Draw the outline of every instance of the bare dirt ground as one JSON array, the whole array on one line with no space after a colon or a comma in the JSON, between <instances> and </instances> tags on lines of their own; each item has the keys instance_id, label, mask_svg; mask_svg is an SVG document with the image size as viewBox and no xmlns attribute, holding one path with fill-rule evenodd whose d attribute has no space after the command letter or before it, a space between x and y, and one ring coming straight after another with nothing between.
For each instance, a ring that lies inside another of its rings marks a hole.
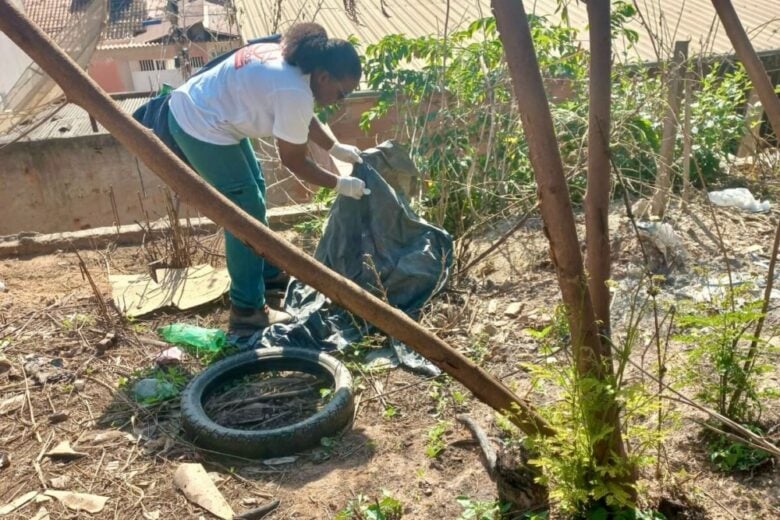
<instances>
[{"instance_id":1,"label":"bare dirt ground","mask_svg":"<svg viewBox=\"0 0 780 520\"><path fill-rule=\"evenodd\" d=\"M463 512L455 497L467 496L475 500L495 500L497 490L485 471L480 451L469 432L453 418L459 413L468 413L495 439L504 435L496 425L493 412L470 396L461 386L445 378L436 380L398 369L378 373L354 372L358 382L358 406L354 425L340 437L282 464L236 459L198 449L181 434L177 399L154 405L140 405L130 400L121 384L154 365L154 358L164 347L153 341L157 326L175 322L227 327L227 305L221 301L189 313L164 310L142 320L122 321L108 303L113 326L102 321L97 302L74 253L65 251L52 255L0 261L0 276L7 288L0 295L0 356L10 368L0 374L0 402L17 398L19 406L0 417L0 451L10 455L10 464L0 467L0 507L29 492L55 488L109 497L102 511L93 515L68 509L58 501L38 497L10 514L7 518L34 518L44 507L50 518L209 518L210 514L189 502L173 485L174 470L183 462L202 462L236 513L253 508L275 497L282 503L267 519L328 519L361 494L371 502L386 493L400 501L406 519L458 518ZM546 326L560 297L539 221L531 218L507 243L468 272L468 276L438 297L422 321L517 391L527 388L527 376L519 364L540 359L536 342L523 328ZM709 465L700 437L700 427L689 420L703 415L680 405L681 420L665 440L661 480L654 478L655 467L643 468L641 482L648 505L677 493L699 509L696 518L770 519L780 517L780 468L771 463L755 474L726 475ZM770 251L773 228L771 218L718 209L717 218L734 270L759 272ZM688 265L707 265L713 272L725 272L718 246L706 232L715 229L708 209L695 207L702 227L678 211L670 216L688 252ZM80 252L105 301L111 301L106 272L143 273L144 259L137 247ZM632 277L632 265L641 265L641 253L623 210L616 206L612 219L615 283ZM62 358L63 380L38 384L23 369L25 355ZM426 455L430 429L445 420L444 449L436 458ZM69 461L53 460L46 452L64 440L84 455ZM762 420L771 426L780 423L778 402L766 403ZM101 354L95 346L112 329L118 334L117 344ZM483 250L502 233L500 228L483 237L474 247ZM183 369L191 374L202 368L191 356L183 361ZM676 345L668 363L673 366L684 362ZM288 237L310 250L312 243L288 231ZM768 375L767 385L779 385L778 370ZM779 318L773 308L769 319L771 331ZM624 310L614 308L617 319Z\"/></svg>"}]
</instances>

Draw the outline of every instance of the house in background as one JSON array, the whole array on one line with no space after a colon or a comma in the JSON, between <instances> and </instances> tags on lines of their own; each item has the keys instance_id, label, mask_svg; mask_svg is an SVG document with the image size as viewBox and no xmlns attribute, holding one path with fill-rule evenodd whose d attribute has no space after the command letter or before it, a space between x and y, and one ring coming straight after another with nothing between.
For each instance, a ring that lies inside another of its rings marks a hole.
<instances>
[{"instance_id":1,"label":"house in background","mask_svg":"<svg viewBox=\"0 0 780 520\"><path fill-rule=\"evenodd\" d=\"M148 92L158 90L163 83L178 87L195 71L215 56L240 45L240 36L231 1L221 3L205 0L109 0L108 19L99 44L88 67L89 74L108 93L129 92Z\"/></svg>"}]
</instances>

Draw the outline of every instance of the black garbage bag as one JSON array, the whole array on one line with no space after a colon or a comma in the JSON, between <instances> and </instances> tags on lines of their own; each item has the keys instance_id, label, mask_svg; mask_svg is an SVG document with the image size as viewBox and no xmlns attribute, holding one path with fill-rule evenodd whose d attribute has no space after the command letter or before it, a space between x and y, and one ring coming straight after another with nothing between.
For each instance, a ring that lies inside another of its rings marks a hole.
<instances>
[{"instance_id":1,"label":"black garbage bag","mask_svg":"<svg viewBox=\"0 0 780 520\"><path fill-rule=\"evenodd\" d=\"M355 166L352 175L362 179L372 193L358 200L339 196L332 206L323 235L315 252L316 259L416 319L425 303L445 285L451 268L453 244L451 236L445 231L430 224L415 214L405 196L393 189L377 170L398 168L398 161L393 161L392 156L403 152L388 142L363 153L364 163ZM250 338L248 346L291 346L327 350L342 350L373 331L373 326L335 304L313 288L293 279L287 289L284 309L294 317L293 323L275 325ZM439 369L398 341L391 340L390 346L401 365L430 374L439 374ZM412 164L406 154L406 163Z\"/></svg>"}]
</instances>

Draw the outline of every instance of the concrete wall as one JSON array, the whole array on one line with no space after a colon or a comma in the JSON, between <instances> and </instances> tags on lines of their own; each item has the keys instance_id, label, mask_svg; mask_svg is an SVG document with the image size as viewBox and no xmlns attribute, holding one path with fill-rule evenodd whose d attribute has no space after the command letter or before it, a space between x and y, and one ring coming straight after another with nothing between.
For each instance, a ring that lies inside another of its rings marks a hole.
<instances>
[{"instance_id":1,"label":"concrete wall","mask_svg":"<svg viewBox=\"0 0 780 520\"><path fill-rule=\"evenodd\" d=\"M166 214L161 190L162 182L157 177L111 136L103 134L41 141L12 143L0 151L0 176L3 188L0 192L0 236L28 232L51 233L114 225L115 221L109 193L113 190L121 225L145 220L139 199L140 193L145 209L153 220ZM271 143L258 143L258 153L261 157L268 191L268 206L273 207L308 201L317 187L303 183L282 168ZM391 120L379 121L375 126L382 134L361 132L357 124L361 113L371 105L372 99L358 97L347 101L343 110L332 118L334 133L344 142L367 148L389 136L393 125ZM315 160L334 173L336 168L326 152L313 146L310 151ZM189 210L189 216L198 216L194 211Z\"/></svg>"}]
</instances>

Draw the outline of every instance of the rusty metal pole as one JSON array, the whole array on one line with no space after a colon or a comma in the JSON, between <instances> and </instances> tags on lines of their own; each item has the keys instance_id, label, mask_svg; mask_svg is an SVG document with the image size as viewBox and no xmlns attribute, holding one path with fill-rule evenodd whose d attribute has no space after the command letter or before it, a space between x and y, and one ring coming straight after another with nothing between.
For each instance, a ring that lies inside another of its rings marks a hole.
<instances>
[{"instance_id":1,"label":"rusty metal pole","mask_svg":"<svg viewBox=\"0 0 780 520\"><path fill-rule=\"evenodd\" d=\"M445 342L422 327L398 309L393 308L299 250L235 205L202 179L177 157L151 132L122 111L72 60L20 11L6 0L0 0L0 29L60 85L69 101L79 105L92 115L120 142L138 157L188 203L247 243L253 250L329 297L336 303L371 323L391 336L402 341L468 388L476 397L496 410L508 413L511 420L525 433L549 435L554 432L529 404Z\"/></svg>"}]
</instances>

